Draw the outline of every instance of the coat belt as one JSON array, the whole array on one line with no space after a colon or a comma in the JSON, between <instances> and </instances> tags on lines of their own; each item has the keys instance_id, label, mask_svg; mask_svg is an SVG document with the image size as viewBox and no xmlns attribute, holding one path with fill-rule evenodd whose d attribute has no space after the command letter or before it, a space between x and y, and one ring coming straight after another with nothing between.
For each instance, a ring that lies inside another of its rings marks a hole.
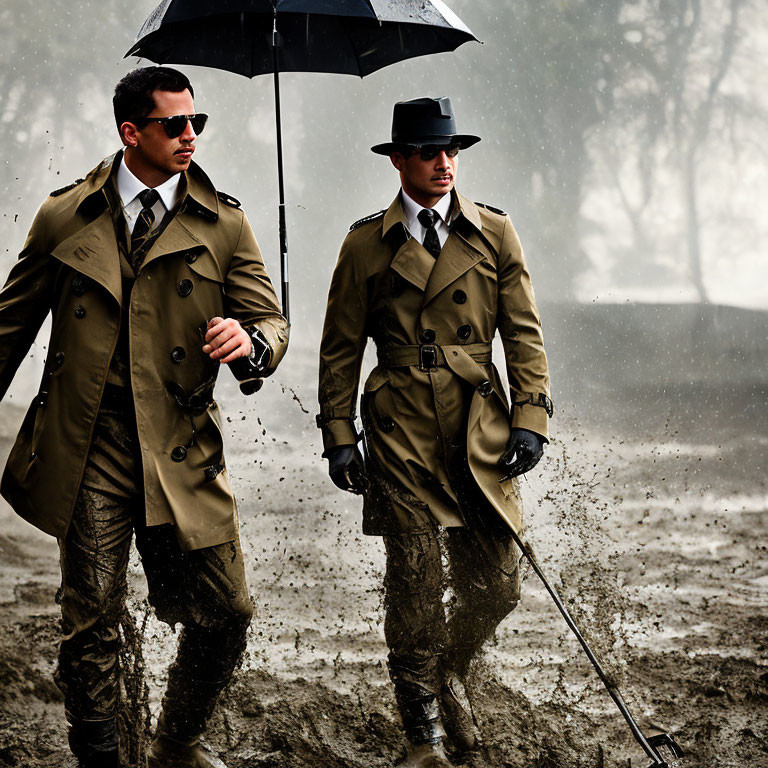
<instances>
[{"instance_id":1,"label":"coat belt","mask_svg":"<svg viewBox=\"0 0 768 768\"><path fill-rule=\"evenodd\" d=\"M492 346L490 342L479 342L465 345L449 345L443 346L435 344L409 345L404 345L389 347L377 347L378 365L385 368L409 367L414 366L424 371L447 366L446 356L451 354L456 350L461 349L476 362L482 364L490 364L492 357Z\"/></svg>"}]
</instances>

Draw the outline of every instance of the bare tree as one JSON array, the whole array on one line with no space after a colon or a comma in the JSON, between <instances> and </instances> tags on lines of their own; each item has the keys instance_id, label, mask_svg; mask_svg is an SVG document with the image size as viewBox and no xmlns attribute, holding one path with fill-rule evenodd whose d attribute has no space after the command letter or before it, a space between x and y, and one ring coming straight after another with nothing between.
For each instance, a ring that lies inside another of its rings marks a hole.
<instances>
[{"instance_id":1,"label":"bare tree","mask_svg":"<svg viewBox=\"0 0 768 768\"><path fill-rule=\"evenodd\" d=\"M666 156L662 168L676 170L681 206L685 216L684 233L689 276L701 303L710 301L704 275L701 238L700 167L706 152L713 151L712 140L722 141L722 136L712 136L716 118L735 109L736 96L724 90L724 84L733 67L735 56L743 37L743 10L749 0L732 0L702 5L700 0L647 0L626 5L623 19L628 43L623 52L623 82L616 94L614 121L634 125L634 142L625 141L622 151L632 148L641 183L642 194L633 201L622 181L615 149L600 148L609 161L606 165L632 226L638 251L648 251L645 213L658 182L660 149Z\"/></svg>"}]
</instances>

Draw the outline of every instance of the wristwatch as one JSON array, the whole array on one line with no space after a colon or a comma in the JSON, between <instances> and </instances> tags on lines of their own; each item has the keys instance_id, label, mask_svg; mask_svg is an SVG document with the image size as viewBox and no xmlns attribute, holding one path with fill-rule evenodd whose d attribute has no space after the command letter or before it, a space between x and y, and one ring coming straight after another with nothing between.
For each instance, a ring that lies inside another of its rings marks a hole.
<instances>
[{"instance_id":1,"label":"wristwatch","mask_svg":"<svg viewBox=\"0 0 768 768\"><path fill-rule=\"evenodd\" d=\"M272 354L271 347L261 331L257 327L253 327L246 330L250 338L252 347L248 360L256 376L268 370L271 362Z\"/></svg>"}]
</instances>

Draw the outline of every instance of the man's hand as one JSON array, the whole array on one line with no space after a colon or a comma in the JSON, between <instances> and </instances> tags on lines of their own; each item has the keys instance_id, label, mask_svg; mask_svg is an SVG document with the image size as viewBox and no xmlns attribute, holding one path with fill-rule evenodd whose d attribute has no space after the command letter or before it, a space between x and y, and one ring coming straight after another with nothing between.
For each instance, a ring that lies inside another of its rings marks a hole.
<instances>
[{"instance_id":1,"label":"man's hand","mask_svg":"<svg viewBox=\"0 0 768 768\"><path fill-rule=\"evenodd\" d=\"M512 428L506 448L498 463L505 471L504 479L514 478L527 472L534 468L541 458L544 450L545 438L537 433L523 428Z\"/></svg>"},{"instance_id":2,"label":"man's hand","mask_svg":"<svg viewBox=\"0 0 768 768\"><path fill-rule=\"evenodd\" d=\"M229 318L214 317L208 321L202 352L208 354L212 361L218 361L223 364L229 363L241 357L249 357L252 347L251 340L248 334L236 320Z\"/></svg>"},{"instance_id":3,"label":"man's hand","mask_svg":"<svg viewBox=\"0 0 768 768\"><path fill-rule=\"evenodd\" d=\"M365 474L363 457L356 445L339 445L328 450L329 468L329 474L335 485L341 489L358 495L362 494L367 486L367 479Z\"/></svg>"}]
</instances>

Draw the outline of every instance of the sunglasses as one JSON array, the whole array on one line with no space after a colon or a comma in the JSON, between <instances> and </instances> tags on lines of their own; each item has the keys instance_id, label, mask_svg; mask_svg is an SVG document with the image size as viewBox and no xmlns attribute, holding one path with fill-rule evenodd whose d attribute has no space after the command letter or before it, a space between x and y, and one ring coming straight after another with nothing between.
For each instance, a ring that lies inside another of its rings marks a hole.
<instances>
[{"instance_id":1,"label":"sunglasses","mask_svg":"<svg viewBox=\"0 0 768 768\"><path fill-rule=\"evenodd\" d=\"M459 152L459 146L453 145L447 147L440 145L424 145L422 146L409 146L410 154L418 153L423 161L430 161L437 157L441 152L445 152L448 158L455 158Z\"/></svg>"},{"instance_id":2,"label":"sunglasses","mask_svg":"<svg viewBox=\"0 0 768 768\"><path fill-rule=\"evenodd\" d=\"M169 138L175 138L181 135L185 130L189 121L195 134L200 135L204 128L208 119L208 115L204 113L198 113L186 115L177 115L157 118L151 117L143 117L135 123L139 126L145 125L150 122L156 122L161 124Z\"/></svg>"}]
</instances>

